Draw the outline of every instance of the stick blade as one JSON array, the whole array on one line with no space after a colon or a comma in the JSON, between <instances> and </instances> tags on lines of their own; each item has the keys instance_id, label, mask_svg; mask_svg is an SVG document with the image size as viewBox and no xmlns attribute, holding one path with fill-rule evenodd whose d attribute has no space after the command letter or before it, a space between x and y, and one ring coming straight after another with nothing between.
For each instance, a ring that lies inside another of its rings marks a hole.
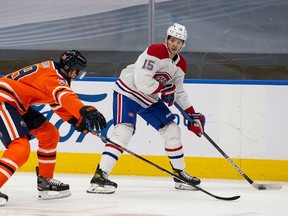
<instances>
[{"instance_id":1,"label":"stick blade","mask_svg":"<svg viewBox=\"0 0 288 216\"><path fill-rule=\"evenodd\" d=\"M239 194L238 196L229 197L225 197L215 196L213 196L217 199L223 200L230 201L236 200L240 198Z\"/></svg>"},{"instance_id":2,"label":"stick blade","mask_svg":"<svg viewBox=\"0 0 288 216\"><path fill-rule=\"evenodd\" d=\"M252 182L252 186L257 189L260 190L280 190L282 187L282 185L278 183L273 183L263 184L259 184L254 182L253 184Z\"/></svg>"}]
</instances>

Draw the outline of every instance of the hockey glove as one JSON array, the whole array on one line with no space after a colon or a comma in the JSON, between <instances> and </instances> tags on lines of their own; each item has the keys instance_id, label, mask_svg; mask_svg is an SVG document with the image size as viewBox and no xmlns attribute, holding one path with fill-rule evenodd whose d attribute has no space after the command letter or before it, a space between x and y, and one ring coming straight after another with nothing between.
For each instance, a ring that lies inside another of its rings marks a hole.
<instances>
[{"instance_id":1,"label":"hockey glove","mask_svg":"<svg viewBox=\"0 0 288 216\"><path fill-rule=\"evenodd\" d=\"M81 132L85 134L87 134L89 132L88 127L86 120L81 117L79 120L76 118L74 117L67 122L74 126L75 130L79 132Z\"/></svg>"},{"instance_id":2,"label":"hockey glove","mask_svg":"<svg viewBox=\"0 0 288 216\"><path fill-rule=\"evenodd\" d=\"M104 117L95 107L91 106L85 106L80 109L80 114L82 115L83 119L87 120L90 125L90 126L92 129L97 131L102 130L106 127L106 121Z\"/></svg>"},{"instance_id":3,"label":"hockey glove","mask_svg":"<svg viewBox=\"0 0 288 216\"><path fill-rule=\"evenodd\" d=\"M174 102L175 98L176 86L173 84L166 84L164 88L160 90L161 93L161 97L162 101L163 101L169 105L167 106L172 106Z\"/></svg>"},{"instance_id":4,"label":"hockey glove","mask_svg":"<svg viewBox=\"0 0 288 216\"><path fill-rule=\"evenodd\" d=\"M190 114L188 115L192 118L193 122L188 121L188 130L192 131L193 132L199 137L201 137L203 132L204 132L205 121L205 116L200 113L193 113L195 114Z\"/></svg>"}]
</instances>

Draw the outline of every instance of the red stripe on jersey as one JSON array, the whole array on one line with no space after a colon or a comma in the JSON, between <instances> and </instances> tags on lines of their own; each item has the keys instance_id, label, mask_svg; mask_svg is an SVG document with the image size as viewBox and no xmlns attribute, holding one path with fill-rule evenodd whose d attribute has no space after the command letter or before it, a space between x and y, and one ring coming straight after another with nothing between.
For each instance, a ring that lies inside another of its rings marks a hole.
<instances>
[{"instance_id":1,"label":"red stripe on jersey","mask_svg":"<svg viewBox=\"0 0 288 216\"><path fill-rule=\"evenodd\" d=\"M122 96L123 95L119 94L117 96L117 111L118 109L117 116L117 123L120 123L122 118Z\"/></svg>"},{"instance_id":2,"label":"red stripe on jersey","mask_svg":"<svg viewBox=\"0 0 288 216\"><path fill-rule=\"evenodd\" d=\"M134 94L139 97L147 103L153 104L154 102L151 100L147 98L143 95L136 91L132 89L128 86L120 79L118 79L118 80L123 88L124 88L128 91Z\"/></svg>"}]
</instances>

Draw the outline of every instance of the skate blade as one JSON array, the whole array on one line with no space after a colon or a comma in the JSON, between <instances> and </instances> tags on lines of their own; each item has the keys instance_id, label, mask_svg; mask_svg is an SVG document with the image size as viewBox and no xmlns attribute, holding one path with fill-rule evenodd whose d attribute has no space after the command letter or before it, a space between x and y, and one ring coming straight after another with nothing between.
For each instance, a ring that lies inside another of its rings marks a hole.
<instances>
[{"instance_id":1,"label":"skate blade","mask_svg":"<svg viewBox=\"0 0 288 216\"><path fill-rule=\"evenodd\" d=\"M89 188L87 189L87 193L91 193L104 194L113 194L115 192L116 188L113 186L105 185L107 186L102 187L97 184L91 184Z\"/></svg>"},{"instance_id":2,"label":"skate blade","mask_svg":"<svg viewBox=\"0 0 288 216\"><path fill-rule=\"evenodd\" d=\"M59 199L63 198L68 197L71 195L71 191L69 190L66 190L62 191L39 191L38 196L39 199L42 200L46 200Z\"/></svg>"},{"instance_id":3,"label":"skate blade","mask_svg":"<svg viewBox=\"0 0 288 216\"><path fill-rule=\"evenodd\" d=\"M194 191L198 191L198 189L192 186L186 184L180 183L175 183L175 189L180 190L187 190Z\"/></svg>"},{"instance_id":4,"label":"skate blade","mask_svg":"<svg viewBox=\"0 0 288 216\"><path fill-rule=\"evenodd\" d=\"M0 197L0 206L2 206L6 205L7 201L5 198Z\"/></svg>"}]
</instances>

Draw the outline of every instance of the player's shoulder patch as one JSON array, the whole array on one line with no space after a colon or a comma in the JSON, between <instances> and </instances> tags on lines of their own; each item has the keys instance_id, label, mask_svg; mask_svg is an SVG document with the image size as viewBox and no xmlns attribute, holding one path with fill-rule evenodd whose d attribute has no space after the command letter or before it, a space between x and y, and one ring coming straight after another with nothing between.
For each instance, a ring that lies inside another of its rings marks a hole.
<instances>
[{"instance_id":1,"label":"player's shoulder patch","mask_svg":"<svg viewBox=\"0 0 288 216\"><path fill-rule=\"evenodd\" d=\"M49 61L45 61L41 63L42 68L49 68L51 66L51 62Z\"/></svg>"},{"instance_id":2,"label":"player's shoulder patch","mask_svg":"<svg viewBox=\"0 0 288 216\"><path fill-rule=\"evenodd\" d=\"M187 63L184 57L179 54L178 55L180 59L178 63L177 62L177 66L181 68L184 73L186 73L187 69Z\"/></svg>"},{"instance_id":3,"label":"player's shoulder patch","mask_svg":"<svg viewBox=\"0 0 288 216\"><path fill-rule=\"evenodd\" d=\"M61 85L69 85L67 81L67 80L60 78L58 78L60 86Z\"/></svg>"},{"instance_id":4,"label":"player's shoulder patch","mask_svg":"<svg viewBox=\"0 0 288 216\"><path fill-rule=\"evenodd\" d=\"M156 58L162 59L169 58L168 50L167 49L165 45L163 44L154 44L150 46L149 46L147 50L147 54L153 56L158 57Z\"/></svg>"}]
</instances>

